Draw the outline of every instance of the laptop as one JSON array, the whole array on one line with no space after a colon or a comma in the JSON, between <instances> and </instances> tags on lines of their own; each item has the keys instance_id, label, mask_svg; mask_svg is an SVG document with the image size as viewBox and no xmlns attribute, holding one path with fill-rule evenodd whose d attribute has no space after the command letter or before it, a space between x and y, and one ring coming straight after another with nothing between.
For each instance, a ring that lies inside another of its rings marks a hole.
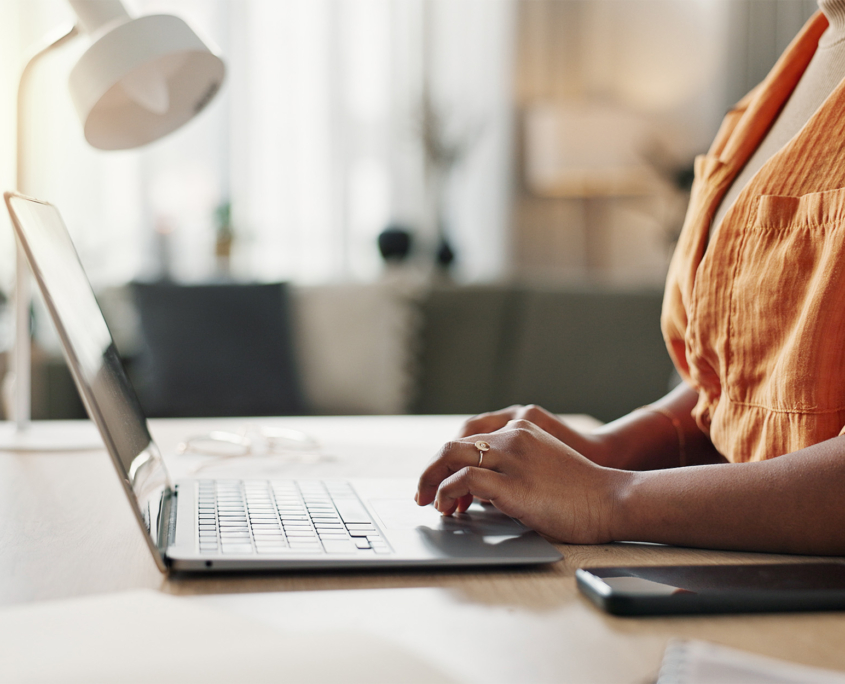
<instances>
[{"instance_id":1,"label":"laptop","mask_svg":"<svg viewBox=\"0 0 845 684\"><path fill-rule=\"evenodd\" d=\"M437 567L538 564L560 561L561 553L538 534L490 507L474 504L466 513L444 518L430 506L419 508L412 499L416 483L408 480L294 480L283 477L267 479L205 478L172 482L160 452L150 434L145 415L124 370L111 335L62 218L54 205L8 191L4 196L16 232L59 335L64 354L89 416L98 428L153 557L161 571L287 570L422 566Z\"/></svg>"}]
</instances>

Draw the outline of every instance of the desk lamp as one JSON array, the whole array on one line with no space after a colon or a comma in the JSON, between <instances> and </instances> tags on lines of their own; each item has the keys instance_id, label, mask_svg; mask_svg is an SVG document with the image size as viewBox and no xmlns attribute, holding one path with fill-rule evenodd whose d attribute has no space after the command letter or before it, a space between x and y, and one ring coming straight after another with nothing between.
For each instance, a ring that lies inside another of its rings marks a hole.
<instances>
[{"instance_id":1,"label":"desk lamp","mask_svg":"<svg viewBox=\"0 0 845 684\"><path fill-rule=\"evenodd\" d=\"M20 77L17 100L17 187L25 194L27 184L28 138L26 104L30 75L36 62L46 54L83 32L89 35L92 43L71 71L69 82L72 100L82 123L85 138L95 149L120 150L135 148L154 141L177 129L205 108L220 88L226 71L223 61L182 19L169 15L152 15L132 19L120 0L69 0L78 20L76 24L47 37L25 64ZM13 423L0 428L0 449L19 451L67 450L101 447L102 443L91 426L77 433L66 425L52 426L31 422L31 369L29 315L31 296L29 267L19 244L16 256L14 377Z\"/></svg>"}]
</instances>

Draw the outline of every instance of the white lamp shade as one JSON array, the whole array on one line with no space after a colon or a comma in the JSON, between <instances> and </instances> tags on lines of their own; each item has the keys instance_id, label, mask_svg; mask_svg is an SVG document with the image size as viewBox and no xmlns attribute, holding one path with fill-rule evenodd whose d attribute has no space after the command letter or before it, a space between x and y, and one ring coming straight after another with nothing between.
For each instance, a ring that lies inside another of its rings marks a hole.
<instances>
[{"instance_id":1,"label":"white lamp shade","mask_svg":"<svg viewBox=\"0 0 845 684\"><path fill-rule=\"evenodd\" d=\"M85 138L93 147L105 150L130 149L157 140L180 127L204 108L220 88L225 74L224 63L181 18L169 15L150 15L120 24L97 39L82 56L70 74L70 92L83 126Z\"/></svg>"}]
</instances>

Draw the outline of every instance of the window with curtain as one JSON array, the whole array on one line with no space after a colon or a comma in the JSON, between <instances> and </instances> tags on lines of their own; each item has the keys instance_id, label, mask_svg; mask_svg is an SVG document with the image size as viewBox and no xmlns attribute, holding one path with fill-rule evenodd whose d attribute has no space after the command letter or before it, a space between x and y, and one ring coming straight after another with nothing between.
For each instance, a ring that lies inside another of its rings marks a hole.
<instances>
[{"instance_id":1,"label":"window with curtain","mask_svg":"<svg viewBox=\"0 0 845 684\"><path fill-rule=\"evenodd\" d=\"M229 69L225 87L205 113L172 135L142 150L111 153L95 151L85 143L66 87L68 72L89 41L83 36L42 61L27 106L32 123L30 191L60 206L96 287L156 276L167 270L178 280L201 281L215 274L215 210L229 203L235 236L232 257L233 275L246 280L289 280L302 283L373 281L382 272L375 236L391 222L414 231L417 259L431 264L442 231L458 256L453 272L459 281L492 280L503 276L532 277L561 274L584 249L564 236L582 219L571 212L553 220L529 207L527 214L520 141L524 113L540 100L595 96L605 105L620 101L654 116L660 131L681 130L684 147L673 152L681 160L706 146L725 107L759 77L816 5L812 0L638 0L625 3L580 0L124 0L131 13L171 12L182 16L220 48ZM31 44L73 15L65 0L2 0L0 8L0 178L5 189L14 187L14 106L19 66ZM0 288L10 291L13 269L11 230L4 212L0 212ZM680 97L679 82L692 92L682 106L660 109L661 92ZM650 32L665 24L662 42L649 39ZM618 248L621 264L630 261L631 249ZM520 260L527 243L539 258ZM698 44L707 46L708 60L695 52ZM638 219L625 213L626 230ZM432 155L432 136L442 155Z\"/></svg>"},{"instance_id":2,"label":"window with curtain","mask_svg":"<svg viewBox=\"0 0 845 684\"><path fill-rule=\"evenodd\" d=\"M511 180L513 0L124 0L131 13L175 13L184 18L220 48L229 69L223 91L201 116L170 136L140 151L99 152L86 145L67 90L67 74L89 41L84 36L45 59L36 76L30 102L33 161L28 190L59 205L96 287L155 276L165 268L177 279L198 282L215 274L215 210L229 202L235 237L232 261L234 276L246 279L308 282L365 281L377 278L381 268L375 237L387 224L398 223L413 230L420 259L433 258L440 224L457 253L456 274L465 279L495 278L506 271ZM2 3L3 105L0 122L5 140L14 140L14 96L19 65L29 45L58 24L74 18L65 0L15 0ZM461 151L438 181L422 139L425 102L436 116L442 141ZM4 289L11 284L12 246L9 230L0 236ZM15 185L11 148L6 144L2 172L5 187Z\"/></svg>"}]
</instances>

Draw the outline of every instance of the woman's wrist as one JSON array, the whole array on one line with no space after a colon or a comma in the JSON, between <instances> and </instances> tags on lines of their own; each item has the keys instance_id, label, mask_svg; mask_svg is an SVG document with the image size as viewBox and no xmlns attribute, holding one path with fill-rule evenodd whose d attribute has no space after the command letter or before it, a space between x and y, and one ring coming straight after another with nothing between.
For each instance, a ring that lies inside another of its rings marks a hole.
<instances>
[{"instance_id":1,"label":"woman's wrist","mask_svg":"<svg viewBox=\"0 0 845 684\"><path fill-rule=\"evenodd\" d=\"M632 530L636 525L636 512L635 494L639 482L644 473L622 470L614 470L608 476L607 497L608 521L606 534L608 543L613 542L640 539Z\"/></svg>"},{"instance_id":2,"label":"woman's wrist","mask_svg":"<svg viewBox=\"0 0 845 684\"><path fill-rule=\"evenodd\" d=\"M596 431L594 432L580 432L574 437L570 435L561 440L570 447L597 465L610 468L616 467L614 454L617 450L617 437L609 432Z\"/></svg>"},{"instance_id":3,"label":"woman's wrist","mask_svg":"<svg viewBox=\"0 0 845 684\"><path fill-rule=\"evenodd\" d=\"M638 435L634 423L637 419L633 414L629 414L597 429L592 433L586 436L590 441L593 453L595 457L591 459L598 465L609 468L622 469L631 469L638 460L637 452L642 440Z\"/></svg>"},{"instance_id":4,"label":"woman's wrist","mask_svg":"<svg viewBox=\"0 0 845 684\"><path fill-rule=\"evenodd\" d=\"M595 434L602 437L610 457L600 465L627 470L653 470L675 468L697 463L697 452L701 450L702 434L690 416L691 398L670 395L671 401L664 400L635 410L623 417L598 429Z\"/></svg>"}]
</instances>

